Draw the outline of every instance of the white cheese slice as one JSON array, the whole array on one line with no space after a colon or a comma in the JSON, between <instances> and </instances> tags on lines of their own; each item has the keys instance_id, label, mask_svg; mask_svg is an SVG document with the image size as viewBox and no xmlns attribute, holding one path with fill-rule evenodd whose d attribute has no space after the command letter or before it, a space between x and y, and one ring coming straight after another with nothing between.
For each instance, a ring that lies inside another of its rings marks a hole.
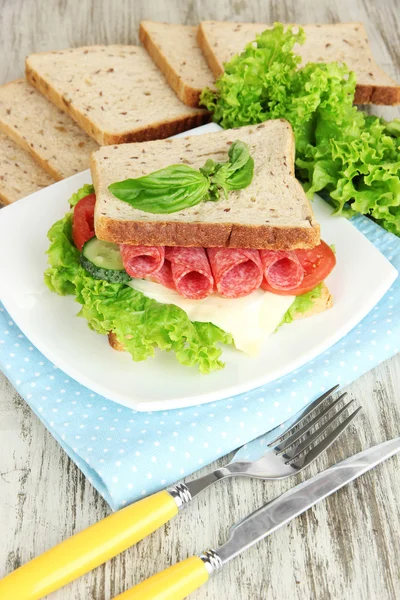
<instances>
[{"instance_id":1,"label":"white cheese slice","mask_svg":"<svg viewBox=\"0 0 400 600\"><path fill-rule=\"evenodd\" d=\"M162 303L176 305L185 311L191 321L210 322L232 335L237 349L254 356L259 353L263 340L274 331L281 321L284 315L294 300L296 296L282 296L264 291L260 289L245 297L233 299L226 299L217 294L213 294L202 300L192 300L184 298L175 291L153 282L145 280L133 279L128 285L144 294L148 297Z\"/></svg>"}]
</instances>

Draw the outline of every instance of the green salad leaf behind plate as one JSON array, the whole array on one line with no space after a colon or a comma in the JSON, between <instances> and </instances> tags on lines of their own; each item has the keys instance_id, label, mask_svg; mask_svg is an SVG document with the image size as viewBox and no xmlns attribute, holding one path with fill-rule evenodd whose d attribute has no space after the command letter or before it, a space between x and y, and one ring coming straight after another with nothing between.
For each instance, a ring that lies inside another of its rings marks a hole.
<instances>
[{"instance_id":1,"label":"green salad leaf behind plate","mask_svg":"<svg viewBox=\"0 0 400 600\"><path fill-rule=\"evenodd\" d=\"M309 63L299 68L301 60L293 51L294 45L304 43L305 33L300 26L295 34L293 27L277 24L257 37L255 43L248 44L243 52L224 65L225 71L216 83L216 91L207 89L202 92L201 103L213 113L213 119L225 128L254 124L270 119L284 118L290 122L295 133L297 174L311 198L315 192L324 191L328 193L336 214L352 215L358 213L369 215L391 232L400 235L400 120L386 123L383 119L368 115L353 105L356 81L355 76L343 63Z\"/></svg>"}]
</instances>

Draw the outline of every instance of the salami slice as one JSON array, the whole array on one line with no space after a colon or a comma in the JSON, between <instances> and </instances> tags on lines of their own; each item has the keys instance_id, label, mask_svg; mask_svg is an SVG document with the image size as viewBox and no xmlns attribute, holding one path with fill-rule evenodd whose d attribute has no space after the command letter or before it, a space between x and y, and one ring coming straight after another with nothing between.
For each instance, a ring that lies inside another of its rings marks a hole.
<instances>
[{"instance_id":1,"label":"salami slice","mask_svg":"<svg viewBox=\"0 0 400 600\"><path fill-rule=\"evenodd\" d=\"M167 259L165 259L163 265L160 270L149 278L150 279L155 282L165 286L166 287L174 290L176 289L172 275L171 262Z\"/></svg>"},{"instance_id":2,"label":"salami slice","mask_svg":"<svg viewBox=\"0 0 400 600\"><path fill-rule=\"evenodd\" d=\"M120 248L123 264L126 271L131 277L138 278L142 278L155 275L162 268L164 261L165 253L163 245L159 247L153 246L137 246L122 244Z\"/></svg>"},{"instance_id":3,"label":"salami slice","mask_svg":"<svg viewBox=\"0 0 400 600\"><path fill-rule=\"evenodd\" d=\"M177 292L184 297L192 299L201 299L206 297L211 294L213 290L214 282L207 256L204 248L196 247L165 247L165 257L171 264L172 278Z\"/></svg>"},{"instance_id":4,"label":"salami slice","mask_svg":"<svg viewBox=\"0 0 400 600\"><path fill-rule=\"evenodd\" d=\"M207 251L217 290L221 296L228 298L237 298L248 295L260 287L263 277L263 273L259 250L228 248L208 248Z\"/></svg>"},{"instance_id":5,"label":"salami slice","mask_svg":"<svg viewBox=\"0 0 400 600\"><path fill-rule=\"evenodd\" d=\"M304 277L304 270L295 252L291 251L260 250L260 254L265 280L269 286L277 290L290 290L295 288L300 285Z\"/></svg>"}]
</instances>

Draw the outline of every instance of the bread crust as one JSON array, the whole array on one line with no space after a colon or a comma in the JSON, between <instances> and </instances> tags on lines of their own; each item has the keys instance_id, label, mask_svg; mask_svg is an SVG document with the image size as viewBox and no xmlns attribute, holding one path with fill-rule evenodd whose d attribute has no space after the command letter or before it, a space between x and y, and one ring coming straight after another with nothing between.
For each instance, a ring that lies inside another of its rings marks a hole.
<instances>
[{"instance_id":1,"label":"bread crust","mask_svg":"<svg viewBox=\"0 0 400 600\"><path fill-rule=\"evenodd\" d=\"M123 344L118 340L115 333L111 331L108 334L108 340L110 345L114 350L122 352L125 351L124 348Z\"/></svg>"},{"instance_id":2,"label":"bread crust","mask_svg":"<svg viewBox=\"0 0 400 600\"><path fill-rule=\"evenodd\" d=\"M196 38L200 48L213 74L216 79L224 72L223 65L221 65L216 56L212 48L209 43L202 26L201 22L198 27L197 32Z\"/></svg>"},{"instance_id":3,"label":"bread crust","mask_svg":"<svg viewBox=\"0 0 400 600\"><path fill-rule=\"evenodd\" d=\"M93 123L88 118L75 108L72 102L53 89L46 80L39 75L35 70L29 66L29 56L26 61L26 77L29 83L59 108L71 116L74 120L84 131L101 145L108 145L135 142L149 141L157 139L163 139L201 125L209 121L210 116L207 111L185 116L167 121L156 123L146 129L132 130L117 134L103 131Z\"/></svg>"},{"instance_id":4,"label":"bread crust","mask_svg":"<svg viewBox=\"0 0 400 600\"><path fill-rule=\"evenodd\" d=\"M0 206L6 206L12 203L14 200L7 196L0 190Z\"/></svg>"},{"instance_id":5,"label":"bread crust","mask_svg":"<svg viewBox=\"0 0 400 600\"><path fill-rule=\"evenodd\" d=\"M8 205L40 190L41 190L55 182L53 178L36 164L32 156L17 144L12 139L0 131L0 205Z\"/></svg>"},{"instance_id":6,"label":"bread crust","mask_svg":"<svg viewBox=\"0 0 400 600\"><path fill-rule=\"evenodd\" d=\"M356 87L354 102L356 104L371 104L378 105L395 106L400 104L400 86L395 87L385 86L376 86L361 84L357 84Z\"/></svg>"},{"instance_id":7,"label":"bread crust","mask_svg":"<svg viewBox=\"0 0 400 600\"><path fill-rule=\"evenodd\" d=\"M24 115L26 122L21 120L21 114L11 121L4 114L4 109L0 118L0 130L30 155L38 165L56 181L63 179L87 168L90 154L90 148L96 149L97 145L81 131L69 117L59 113L59 109L54 106L27 84L25 79L19 78L0 86L1 100L3 108L11 101L6 98L11 91L13 101L18 103L22 98L22 105L25 106ZM73 156L73 148L68 148L68 157L77 158L73 168L65 168L66 150L61 155L56 151L58 161L52 163L52 159L56 159L55 155L49 159L49 152L52 147L55 153L54 144L60 144L61 139L52 140L53 131L50 130L50 138L47 137L47 147L37 142L37 131L30 132L30 123L37 120L38 111L35 106L38 96L43 104L48 104L50 113L44 117L51 125L60 130L64 128L57 126L59 117L66 121L66 126L70 126L75 132L65 129L67 142L72 142L72 134L81 148L83 142L90 145L86 149L86 162L82 163L83 157L80 152ZM29 106L26 106L26 90L29 86L29 94L34 94L32 98L32 113ZM76 133L80 139L75 138ZM4 99L3 92L6 94Z\"/></svg>"},{"instance_id":8,"label":"bread crust","mask_svg":"<svg viewBox=\"0 0 400 600\"><path fill-rule=\"evenodd\" d=\"M0 131L2 132L15 142L18 146L24 150L29 153L36 163L45 171L57 181L62 180L63 176L56 170L45 160L37 153L23 137L19 135L7 124L1 121L0 122Z\"/></svg>"},{"instance_id":9,"label":"bread crust","mask_svg":"<svg viewBox=\"0 0 400 600\"><path fill-rule=\"evenodd\" d=\"M254 248L280 250L290 250L304 248L312 248L320 242L320 229L318 224L314 224L308 228L300 227L276 227L268 225L252 225L191 222L187 223L165 222L150 223L152 222L117 221L101 216L96 219L96 234L99 239L120 244L182 246Z\"/></svg>"},{"instance_id":10,"label":"bread crust","mask_svg":"<svg viewBox=\"0 0 400 600\"><path fill-rule=\"evenodd\" d=\"M147 51L154 62L164 75L168 83L182 102L188 106L195 108L199 108L199 100L201 92L201 89L195 88L186 84L177 72L172 68L164 54L160 50L151 37L142 22L140 23L139 34L139 38L144 47Z\"/></svg>"}]
</instances>

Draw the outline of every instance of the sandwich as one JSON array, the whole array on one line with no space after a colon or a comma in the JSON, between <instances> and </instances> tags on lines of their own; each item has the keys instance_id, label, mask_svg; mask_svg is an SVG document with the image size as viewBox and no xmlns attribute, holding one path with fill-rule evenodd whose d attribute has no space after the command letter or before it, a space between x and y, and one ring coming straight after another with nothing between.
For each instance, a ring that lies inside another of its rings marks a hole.
<instances>
[{"instance_id":1,"label":"sandwich","mask_svg":"<svg viewBox=\"0 0 400 600\"><path fill-rule=\"evenodd\" d=\"M225 344L251 356L260 352L266 336L273 335L277 328L294 320L324 311L332 305L332 298L324 281L335 266L335 253L320 237L320 229L309 202L294 175L294 139L290 124L284 120L272 120L261 124L197 136L102 147L92 154L91 166L93 186L86 185L73 196L70 202L72 209L50 229L49 267L44 276L50 289L61 294L73 294L82 306L79 315L87 319L91 328L107 336L113 348L129 352L136 362L155 355L155 349L174 352L180 364L197 367L204 374L224 367L221 355Z\"/></svg>"}]
</instances>

